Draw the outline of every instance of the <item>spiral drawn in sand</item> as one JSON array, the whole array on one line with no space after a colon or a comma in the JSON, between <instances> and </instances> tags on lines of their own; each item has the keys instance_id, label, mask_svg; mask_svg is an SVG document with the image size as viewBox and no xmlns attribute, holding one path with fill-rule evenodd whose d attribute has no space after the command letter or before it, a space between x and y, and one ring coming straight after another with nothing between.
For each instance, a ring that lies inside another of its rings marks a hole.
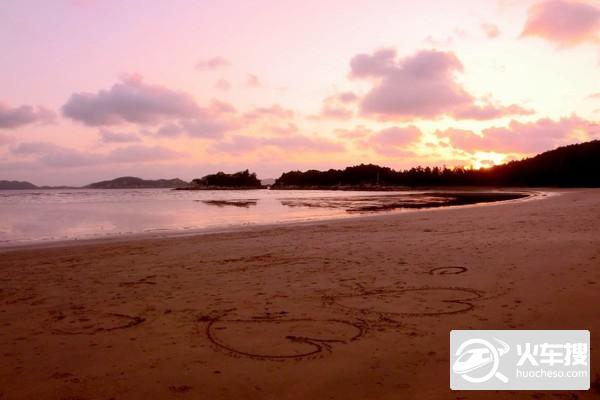
<instances>
[{"instance_id":1,"label":"spiral drawn in sand","mask_svg":"<svg viewBox=\"0 0 600 400\"><path fill-rule=\"evenodd\" d=\"M52 334L79 335L92 335L98 333L130 328L138 325L145 321L145 318L118 313L102 313L91 311L80 311L69 315L61 313L55 314L50 320L48 324L48 328Z\"/></svg>"},{"instance_id":2,"label":"spiral drawn in sand","mask_svg":"<svg viewBox=\"0 0 600 400\"><path fill-rule=\"evenodd\" d=\"M332 351L335 344L346 344L356 340L364 334L364 329L360 325L343 320L283 319L256 319L250 320L217 318L210 320L206 326L206 336L213 345L234 355L265 360L279 360L312 358Z\"/></svg>"},{"instance_id":3,"label":"spiral drawn in sand","mask_svg":"<svg viewBox=\"0 0 600 400\"><path fill-rule=\"evenodd\" d=\"M469 270L465 267L438 267L430 270L429 269L429 274L434 275L454 275L463 273Z\"/></svg>"},{"instance_id":4,"label":"spiral drawn in sand","mask_svg":"<svg viewBox=\"0 0 600 400\"><path fill-rule=\"evenodd\" d=\"M409 316L421 317L454 314L468 312L474 308L472 301L480 299L482 295L479 291L470 288L452 287L419 287L395 290L381 289L371 290L356 294L329 296L324 298L324 304L364 315L373 314L378 317Z\"/></svg>"}]
</instances>

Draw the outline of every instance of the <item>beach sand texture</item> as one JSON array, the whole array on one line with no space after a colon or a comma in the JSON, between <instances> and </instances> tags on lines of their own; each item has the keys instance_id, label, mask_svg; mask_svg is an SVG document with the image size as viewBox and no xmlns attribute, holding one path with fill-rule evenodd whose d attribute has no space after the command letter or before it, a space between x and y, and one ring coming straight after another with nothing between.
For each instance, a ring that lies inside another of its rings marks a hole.
<instances>
[{"instance_id":1,"label":"beach sand texture","mask_svg":"<svg viewBox=\"0 0 600 400\"><path fill-rule=\"evenodd\" d=\"M533 200L392 214L362 218L293 225L248 228L238 232L171 238L72 245L68 247L12 250L0 254L0 399L157 399L174 398L219 399L590 399L600 397L600 202L600 190L565 190L559 195ZM453 392L449 390L449 331L453 329L590 329L592 340L592 389L587 392Z\"/></svg>"}]
</instances>

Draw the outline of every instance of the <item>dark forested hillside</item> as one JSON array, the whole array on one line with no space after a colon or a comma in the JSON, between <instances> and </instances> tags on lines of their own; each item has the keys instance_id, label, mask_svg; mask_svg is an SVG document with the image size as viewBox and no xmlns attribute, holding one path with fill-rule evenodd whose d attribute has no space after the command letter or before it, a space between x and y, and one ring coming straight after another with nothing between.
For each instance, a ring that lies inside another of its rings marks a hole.
<instances>
[{"instance_id":1,"label":"dark forested hillside","mask_svg":"<svg viewBox=\"0 0 600 400\"><path fill-rule=\"evenodd\" d=\"M331 169L327 171L308 170L304 172L293 171L282 174L272 187L276 189L297 188L340 188L350 186L372 187L399 186L521 186L592 187L600 187L600 140L561 147L541 154L534 157L489 168L476 170L460 168L442 168L418 167L402 171L396 171L389 168L370 164L348 167L342 170Z\"/></svg>"},{"instance_id":2,"label":"dark forested hillside","mask_svg":"<svg viewBox=\"0 0 600 400\"><path fill-rule=\"evenodd\" d=\"M490 169L481 171L481 179L492 184L516 186L547 186L570 187L600 187L600 140L561 147L551 151L545 152L534 157L497 166Z\"/></svg>"}]
</instances>

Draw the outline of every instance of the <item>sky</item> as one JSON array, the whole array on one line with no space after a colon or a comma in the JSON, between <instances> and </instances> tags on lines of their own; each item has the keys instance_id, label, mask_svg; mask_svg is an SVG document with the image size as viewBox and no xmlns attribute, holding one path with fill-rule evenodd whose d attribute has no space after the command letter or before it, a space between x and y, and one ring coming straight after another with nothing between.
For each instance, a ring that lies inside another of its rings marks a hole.
<instances>
[{"instance_id":1,"label":"sky","mask_svg":"<svg viewBox=\"0 0 600 400\"><path fill-rule=\"evenodd\" d=\"M564 145L600 138L600 2L588 0L457 0L453 2L389 0L243 0L170 0L2 0L0 8L0 179L25 180L41 185L79 185L120 176L191 179L219 171L232 172L248 168L262 178L277 178L283 171L336 168L372 162L401 170L415 166L484 167L529 156Z\"/></svg>"}]
</instances>

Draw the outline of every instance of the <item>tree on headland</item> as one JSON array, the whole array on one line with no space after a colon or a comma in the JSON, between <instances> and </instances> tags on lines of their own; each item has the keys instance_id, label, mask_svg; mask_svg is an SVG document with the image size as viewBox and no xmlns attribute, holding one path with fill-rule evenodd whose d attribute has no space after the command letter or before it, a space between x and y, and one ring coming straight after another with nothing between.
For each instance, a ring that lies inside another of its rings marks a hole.
<instances>
[{"instance_id":1,"label":"tree on headland","mask_svg":"<svg viewBox=\"0 0 600 400\"><path fill-rule=\"evenodd\" d=\"M429 186L515 186L538 187L546 186L565 187L600 187L600 141L596 140L590 142L560 147L533 157L488 168L477 169L436 167L416 167L406 170L399 171L371 164L362 164L342 169L332 169L325 171L309 170L304 172L298 171L286 172L277 179L272 188L330 188L354 186L369 187L394 186L420 187Z\"/></svg>"},{"instance_id":2,"label":"tree on headland","mask_svg":"<svg viewBox=\"0 0 600 400\"><path fill-rule=\"evenodd\" d=\"M248 169L231 174L225 173L221 171L215 174L207 175L201 178L192 179L192 185L199 187L255 187L259 188L262 187L260 180L257 177L255 173L250 173Z\"/></svg>"}]
</instances>

